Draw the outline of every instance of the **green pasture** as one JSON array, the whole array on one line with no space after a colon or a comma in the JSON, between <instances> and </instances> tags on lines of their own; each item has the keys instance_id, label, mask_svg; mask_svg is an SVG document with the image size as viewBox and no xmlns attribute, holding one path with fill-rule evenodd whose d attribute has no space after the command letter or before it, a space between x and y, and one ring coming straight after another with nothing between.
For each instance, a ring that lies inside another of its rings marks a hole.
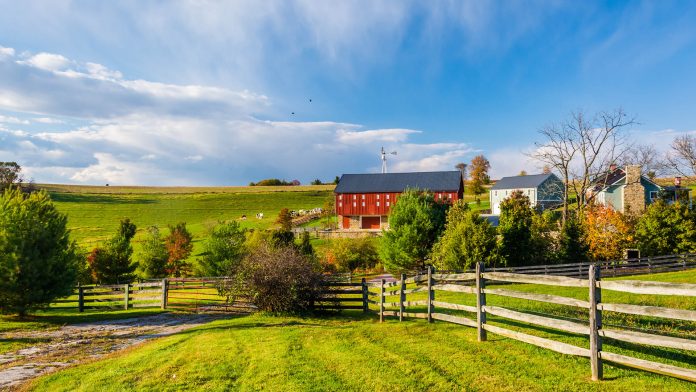
<instances>
[{"instance_id":1,"label":"green pasture","mask_svg":"<svg viewBox=\"0 0 696 392\"><path fill-rule=\"evenodd\" d=\"M347 311L339 314L298 317L259 314L222 320L114 354L105 359L67 369L38 379L28 389L42 391L92 390L96 384L104 391L137 390L279 390L283 391L328 390L384 391L419 390L448 391L457 390L546 391L568 390L579 391L693 390L693 384L670 378L606 363L604 367L605 381L591 382L589 360L560 354L490 333L488 342L476 342L476 329L438 321L431 324L421 319L411 319L401 322L390 316L380 325L375 315ZM604 311L605 327L634 328L689 338L696 336L696 323L677 322L639 316L621 317ZM696 369L696 356L691 352L621 343L605 339L605 350L689 368ZM564 306L493 296L488 296L488 304L517 310L581 320L586 319L586 310L576 311ZM634 295L603 290L603 302L655 305L696 310L696 298ZM500 318L488 317L491 324L580 346L587 347L587 337L527 325ZM586 299L587 291L580 288L561 288L524 284L505 285L505 289L533 291ZM696 270L682 272L648 275L630 278L656 281L693 283L696 279ZM473 305L472 295L437 291L436 300ZM472 313L436 310L476 318ZM408 296L409 300L418 298L418 294Z\"/></svg>"}]
</instances>

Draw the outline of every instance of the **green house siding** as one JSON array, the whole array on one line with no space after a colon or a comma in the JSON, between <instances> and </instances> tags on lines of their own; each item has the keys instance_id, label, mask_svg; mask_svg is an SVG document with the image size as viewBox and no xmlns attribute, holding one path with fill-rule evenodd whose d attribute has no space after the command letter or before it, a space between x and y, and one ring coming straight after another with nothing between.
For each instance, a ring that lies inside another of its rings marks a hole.
<instances>
[{"instance_id":1,"label":"green house siding","mask_svg":"<svg viewBox=\"0 0 696 392\"><path fill-rule=\"evenodd\" d=\"M650 204L651 203L650 192L659 192L661 188L655 184L652 183L648 181L643 178L641 178L641 183L644 187L645 191L645 195L646 205Z\"/></svg>"},{"instance_id":2,"label":"green house siding","mask_svg":"<svg viewBox=\"0 0 696 392\"><path fill-rule=\"evenodd\" d=\"M623 189L625 185L625 179L622 179L613 185L602 191L604 198L604 203L611 206L618 211L623 211ZM660 191L661 188L657 185L641 177L641 184L644 188L646 205L650 204L650 192L656 191Z\"/></svg>"}]
</instances>

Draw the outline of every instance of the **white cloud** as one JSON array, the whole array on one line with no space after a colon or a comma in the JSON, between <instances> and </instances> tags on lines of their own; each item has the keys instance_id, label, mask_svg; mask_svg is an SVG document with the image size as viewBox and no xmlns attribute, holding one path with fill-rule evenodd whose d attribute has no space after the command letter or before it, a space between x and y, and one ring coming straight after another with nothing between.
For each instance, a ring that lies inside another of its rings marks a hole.
<instances>
[{"instance_id":1,"label":"white cloud","mask_svg":"<svg viewBox=\"0 0 696 392\"><path fill-rule=\"evenodd\" d=\"M0 115L0 123L13 124L27 124L31 123L28 120L17 118L18 117Z\"/></svg>"},{"instance_id":2,"label":"white cloud","mask_svg":"<svg viewBox=\"0 0 696 392\"><path fill-rule=\"evenodd\" d=\"M0 46L0 58L5 57L13 57L15 54L15 50L12 48Z\"/></svg>"},{"instance_id":3,"label":"white cloud","mask_svg":"<svg viewBox=\"0 0 696 392\"><path fill-rule=\"evenodd\" d=\"M62 124L65 122L59 119L48 117L40 117L38 118L32 118L33 123L34 122L46 124Z\"/></svg>"},{"instance_id":4,"label":"white cloud","mask_svg":"<svg viewBox=\"0 0 696 392\"><path fill-rule=\"evenodd\" d=\"M49 53L42 52L37 54L30 57L26 60L21 62L43 70L52 71L64 71L71 63L68 59L61 55Z\"/></svg>"},{"instance_id":5,"label":"white cloud","mask_svg":"<svg viewBox=\"0 0 696 392\"><path fill-rule=\"evenodd\" d=\"M341 129L337 131L337 138L339 142L349 144L358 144L380 142L390 142L392 143L403 142L412 134L421 133L420 131L407 129L384 129L360 131L349 131Z\"/></svg>"}]
</instances>

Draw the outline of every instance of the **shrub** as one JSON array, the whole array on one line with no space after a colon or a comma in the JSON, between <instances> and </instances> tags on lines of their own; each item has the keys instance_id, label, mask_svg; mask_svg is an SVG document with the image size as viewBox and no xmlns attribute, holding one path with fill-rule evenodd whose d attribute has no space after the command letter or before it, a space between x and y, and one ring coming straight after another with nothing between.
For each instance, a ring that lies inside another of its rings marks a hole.
<instances>
[{"instance_id":1,"label":"shrub","mask_svg":"<svg viewBox=\"0 0 696 392\"><path fill-rule=\"evenodd\" d=\"M285 247L275 248L267 245L263 245L244 259L240 273L237 276L237 281L245 285L253 304L261 310L279 313L295 313L311 310L321 288L322 276L318 264L311 258L301 254L295 247Z\"/></svg>"},{"instance_id":2,"label":"shrub","mask_svg":"<svg viewBox=\"0 0 696 392\"><path fill-rule=\"evenodd\" d=\"M16 313L23 317L30 310L46 305L55 299L70 294L75 283L78 270L78 264L81 260L74 241L70 241L67 226L67 217L56 210L47 193L42 191L26 196L17 189L11 189L0 194L0 313Z\"/></svg>"},{"instance_id":3,"label":"shrub","mask_svg":"<svg viewBox=\"0 0 696 392\"><path fill-rule=\"evenodd\" d=\"M278 217L277 218L276 223L280 225L280 230L288 232L291 231L292 227L292 216L290 212L287 208L283 208L279 213Z\"/></svg>"},{"instance_id":4,"label":"shrub","mask_svg":"<svg viewBox=\"0 0 696 392\"><path fill-rule=\"evenodd\" d=\"M561 229L559 237L557 260L560 263L577 263L589 261L589 249L586 242L585 235L585 229L580 219L574 216L569 215Z\"/></svg>"},{"instance_id":5,"label":"shrub","mask_svg":"<svg viewBox=\"0 0 696 392\"><path fill-rule=\"evenodd\" d=\"M93 249L87 259L94 282L105 284L117 284L130 282L134 278L133 274L139 263L132 263L131 258L133 251L131 240L134 236L136 231L136 226L127 218L120 222L119 230L116 235L109 240L103 248L98 247Z\"/></svg>"},{"instance_id":6,"label":"shrub","mask_svg":"<svg viewBox=\"0 0 696 392\"><path fill-rule=\"evenodd\" d=\"M148 234L143 243L141 259L139 265L143 277L147 279L165 277L167 273L167 264L169 255L163 239L157 226L153 226L148 229Z\"/></svg>"},{"instance_id":7,"label":"shrub","mask_svg":"<svg viewBox=\"0 0 696 392\"><path fill-rule=\"evenodd\" d=\"M299 245L298 246L298 250L303 254L307 256L313 257L315 254L315 252L310 240L310 235L308 231L304 231L301 235L301 240Z\"/></svg>"},{"instance_id":8,"label":"shrub","mask_svg":"<svg viewBox=\"0 0 696 392\"><path fill-rule=\"evenodd\" d=\"M335 266L337 271L346 272L351 272L360 269L366 270L374 268L379 263L379 255L373 239L367 238L358 238L356 239L344 238L331 241L330 246L325 256L327 263Z\"/></svg>"},{"instance_id":9,"label":"shrub","mask_svg":"<svg viewBox=\"0 0 696 392\"><path fill-rule=\"evenodd\" d=\"M420 191L416 189L407 189L399 198L392 208L389 218L389 230L385 231L381 241L380 254L386 268L391 271L401 271L424 266L434 244L444 229L445 219L447 208L446 204L436 202L432 193Z\"/></svg>"},{"instance_id":10,"label":"shrub","mask_svg":"<svg viewBox=\"0 0 696 392\"><path fill-rule=\"evenodd\" d=\"M214 227L210 233L204 244L204 251L199 262L200 273L205 276L222 276L227 274L234 273L241 262L245 254L245 241L246 239L245 230L241 228L237 222L233 221L228 223L221 223Z\"/></svg>"},{"instance_id":11,"label":"shrub","mask_svg":"<svg viewBox=\"0 0 696 392\"><path fill-rule=\"evenodd\" d=\"M432 261L437 268L448 270L465 270L473 267L475 263L481 261L487 264L493 264L496 258L496 235L495 230L488 221L480 217L478 213L470 210L464 200L459 200L448 210L446 228L443 234L433 248Z\"/></svg>"},{"instance_id":12,"label":"shrub","mask_svg":"<svg viewBox=\"0 0 696 392\"><path fill-rule=\"evenodd\" d=\"M635 230L636 241L642 255L649 256L683 253L688 253L696 251L696 224L694 215L687 206L680 203L669 205L660 199L649 206L637 222Z\"/></svg>"}]
</instances>

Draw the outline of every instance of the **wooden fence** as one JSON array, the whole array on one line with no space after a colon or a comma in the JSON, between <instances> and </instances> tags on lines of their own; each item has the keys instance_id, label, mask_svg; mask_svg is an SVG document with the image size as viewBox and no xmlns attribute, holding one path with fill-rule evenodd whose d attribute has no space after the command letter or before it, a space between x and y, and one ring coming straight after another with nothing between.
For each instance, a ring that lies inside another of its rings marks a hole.
<instances>
[{"instance_id":1,"label":"wooden fence","mask_svg":"<svg viewBox=\"0 0 696 392\"><path fill-rule=\"evenodd\" d=\"M552 275L573 277L580 278L586 277L591 266L595 266L601 270L602 276L608 277L625 276L663 272L669 272L696 268L696 254L679 254L677 255L670 255L621 260L592 263L578 263L517 267L501 267L489 269L492 272L511 272L536 275Z\"/></svg>"},{"instance_id":2,"label":"wooden fence","mask_svg":"<svg viewBox=\"0 0 696 392\"><path fill-rule=\"evenodd\" d=\"M524 342L561 353L590 358L592 380L602 379L602 365L604 361L696 382L696 370L641 359L602 350L602 339L611 339L634 344L691 351L696 351L696 340L634 331L602 327L602 311L689 321L696 321L696 311L653 306L634 305L602 302L602 291L607 290L638 294L696 296L696 284L686 284L623 280L600 280L601 266L589 265L586 279L549 275L535 275L484 270L480 262L474 272L452 274L428 272L411 277L402 276L399 281L387 283L383 280L379 283L378 301L380 321L386 316L398 317L402 320L409 317L443 321L476 328L479 341L486 341L488 332ZM570 306L588 311L589 322L585 323L527 313L496 306L487 305L486 294ZM519 322L589 337L589 349L500 327L485 322L488 314ZM485 287L489 281L585 288L589 289L589 301L555 295ZM435 300L435 291L443 291L473 294L476 298L476 306L449 303ZM466 312L476 315L470 318L437 312L440 308ZM407 294L426 292L426 300L407 301ZM425 307L425 312L408 312L408 307ZM386 302L386 297L398 296L398 302ZM462 284L462 282L476 282L471 286ZM406 288L410 283L415 283L415 288ZM388 306L399 310L385 310Z\"/></svg>"},{"instance_id":3,"label":"wooden fence","mask_svg":"<svg viewBox=\"0 0 696 392\"><path fill-rule=\"evenodd\" d=\"M348 309L363 310L363 312L368 312L369 295L375 295L370 293L365 278L363 278L360 283L352 283L343 281L327 280L323 283L318 299L314 305L315 310L341 310Z\"/></svg>"}]
</instances>

